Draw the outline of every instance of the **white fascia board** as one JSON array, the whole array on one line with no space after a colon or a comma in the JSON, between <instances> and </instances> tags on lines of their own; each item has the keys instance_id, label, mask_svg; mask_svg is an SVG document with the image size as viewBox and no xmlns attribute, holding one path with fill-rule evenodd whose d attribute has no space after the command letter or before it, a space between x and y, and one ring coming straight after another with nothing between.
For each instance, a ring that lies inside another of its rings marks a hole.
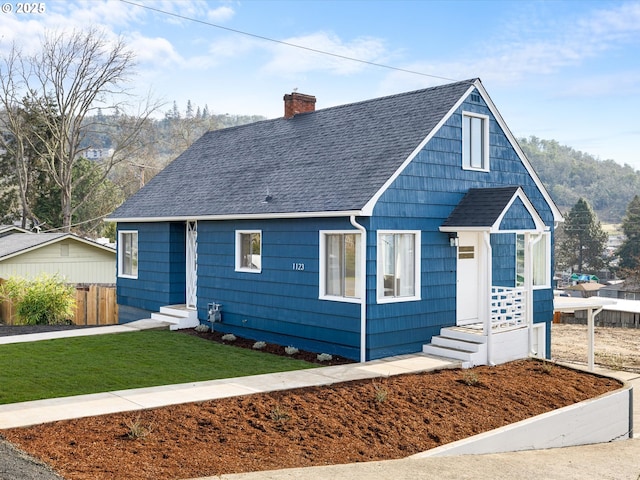
<instances>
[{"instance_id":1,"label":"white fascia board","mask_svg":"<svg viewBox=\"0 0 640 480\"><path fill-rule=\"evenodd\" d=\"M435 134L461 105L467 97L474 89L476 85L472 84L469 88L443 117L429 133L425 139L420 143L397 170L373 196L364 207L363 210L365 216L371 216L374 208L378 200L382 195L393 183L415 157L433 137Z\"/></svg>"},{"instance_id":2,"label":"white fascia board","mask_svg":"<svg viewBox=\"0 0 640 480\"><path fill-rule=\"evenodd\" d=\"M500 229L500 225L505 215L513 204L516 198L520 199L530 215L531 215L535 225L535 231L542 232L546 230L547 228L539 214L520 186L518 188L499 216L496 221L491 227L491 233L504 233L505 231ZM524 231L531 231L529 228Z\"/></svg>"},{"instance_id":3,"label":"white fascia board","mask_svg":"<svg viewBox=\"0 0 640 480\"><path fill-rule=\"evenodd\" d=\"M541 192L544 198L552 210L554 222L563 222L564 219L560 211L531 165L516 139L509 128L482 84L479 80L476 80L475 85L478 91L485 101L496 120L504 132L512 146L536 185Z\"/></svg>"},{"instance_id":4,"label":"white fascia board","mask_svg":"<svg viewBox=\"0 0 640 480\"><path fill-rule=\"evenodd\" d=\"M469 227L449 226L440 226L438 230L445 233L468 232L484 232L482 231L490 232L492 227L486 226L473 226Z\"/></svg>"},{"instance_id":5,"label":"white fascia board","mask_svg":"<svg viewBox=\"0 0 640 480\"><path fill-rule=\"evenodd\" d=\"M212 221L235 220L254 220L277 219L309 218L346 217L357 216L368 216L361 210L355 210L353 211L338 211L316 212L296 212L284 213L262 214L241 214L219 215L193 216L150 217L126 217L120 218L114 217L105 219L106 222L129 223L177 222L178 221Z\"/></svg>"}]
</instances>

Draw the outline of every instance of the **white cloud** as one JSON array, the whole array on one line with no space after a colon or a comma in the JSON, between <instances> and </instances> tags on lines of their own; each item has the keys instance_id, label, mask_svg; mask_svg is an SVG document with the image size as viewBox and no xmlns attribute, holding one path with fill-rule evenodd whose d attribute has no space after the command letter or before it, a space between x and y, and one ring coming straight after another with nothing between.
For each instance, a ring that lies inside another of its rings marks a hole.
<instances>
[{"instance_id":1,"label":"white cloud","mask_svg":"<svg viewBox=\"0 0 640 480\"><path fill-rule=\"evenodd\" d=\"M607 95L616 96L624 96L622 95L636 96L640 85L640 71L628 71L624 72L605 73L572 79L568 84L559 89L558 96L565 97L590 97Z\"/></svg>"},{"instance_id":2,"label":"white cloud","mask_svg":"<svg viewBox=\"0 0 640 480\"><path fill-rule=\"evenodd\" d=\"M640 86L639 72L613 72L593 74L585 72L577 81L573 78L569 79L569 70L585 67L589 60L604 60L618 49L627 48L640 40L640 3L624 4L615 3L615 8L594 10L577 17L555 19L546 23L538 18L525 17L516 22L511 19L508 28L501 29L501 34L486 41L466 58L458 58L453 62L421 61L401 66L407 69L460 80L479 76L485 83L507 86L520 84L527 79L538 80L563 73L563 83L575 82L563 92L567 95L600 95L624 91L630 92ZM430 86L441 82L399 72L389 73L380 86L382 92L386 93ZM619 65L626 70L632 65Z\"/></svg>"},{"instance_id":3,"label":"white cloud","mask_svg":"<svg viewBox=\"0 0 640 480\"><path fill-rule=\"evenodd\" d=\"M231 7L227 6L222 6L212 10L207 11L207 19L212 22L225 22L231 19L235 15L235 11Z\"/></svg>"},{"instance_id":4,"label":"white cloud","mask_svg":"<svg viewBox=\"0 0 640 480\"><path fill-rule=\"evenodd\" d=\"M289 76L314 71L323 71L338 75L347 75L359 72L367 65L363 63L351 61L341 57L355 58L367 62L375 62L380 60L386 53L384 42L380 39L369 37L359 37L347 43L342 41L337 35L327 32L319 32L300 37L294 37L283 40L285 43L302 47L298 48L282 44L275 44L267 46L273 57L263 68L264 72L285 76ZM329 52L334 55L319 54L318 51Z\"/></svg>"},{"instance_id":5,"label":"white cloud","mask_svg":"<svg viewBox=\"0 0 640 480\"><path fill-rule=\"evenodd\" d=\"M173 46L167 39L159 37L153 38L143 36L138 33L134 33L128 40L127 44L136 55L136 59L139 63L143 63L157 67L180 66L183 64L183 59Z\"/></svg>"}]
</instances>

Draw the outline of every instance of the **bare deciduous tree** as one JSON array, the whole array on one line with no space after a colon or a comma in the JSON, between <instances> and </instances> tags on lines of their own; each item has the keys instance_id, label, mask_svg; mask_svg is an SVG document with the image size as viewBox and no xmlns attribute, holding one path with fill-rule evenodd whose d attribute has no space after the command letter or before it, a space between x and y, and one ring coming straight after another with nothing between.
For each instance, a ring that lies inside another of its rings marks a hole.
<instances>
[{"instance_id":1,"label":"bare deciduous tree","mask_svg":"<svg viewBox=\"0 0 640 480\"><path fill-rule=\"evenodd\" d=\"M110 42L104 33L94 29L69 33L47 32L44 36L39 54L24 57L15 47L4 62L10 68L0 73L4 110L11 113L16 106L20 106L19 93L28 93L32 101L40 101L39 110L48 113L41 118L47 138L37 138L38 144L45 147L42 156L51 177L60 190L60 205L63 231L69 231L73 213L88 200L93 190L86 182L92 182L96 185L105 179L114 166L141 148L139 134L147 119L159 106L148 98L135 114L121 113L129 110L127 101L132 98L126 87L135 67L134 55L120 38ZM113 152L109 157L94 163L94 168L80 175L73 167L82 156L96 131L99 115L93 115L98 109L120 111L119 119L118 138L113 138ZM7 128L16 139L25 137L22 125L9 123ZM74 198L74 189L81 184L85 193L82 198ZM30 135L23 140L30 141Z\"/></svg>"}]
</instances>

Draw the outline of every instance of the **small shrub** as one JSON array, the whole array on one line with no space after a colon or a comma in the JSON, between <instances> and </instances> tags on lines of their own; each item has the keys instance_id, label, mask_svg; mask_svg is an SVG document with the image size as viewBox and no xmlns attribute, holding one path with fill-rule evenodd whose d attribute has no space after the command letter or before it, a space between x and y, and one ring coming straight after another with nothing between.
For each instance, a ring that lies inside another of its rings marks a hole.
<instances>
[{"instance_id":1,"label":"small shrub","mask_svg":"<svg viewBox=\"0 0 640 480\"><path fill-rule=\"evenodd\" d=\"M330 361L331 361L333 357L332 356L331 354L322 353L317 355L317 360L321 362Z\"/></svg>"},{"instance_id":2,"label":"small shrub","mask_svg":"<svg viewBox=\"0 0 640 480\"><path fill-rule=\"evenodd\" d=\"M201 333L205 333L209 332L210 328L208 325L204 324L198 324L194 329L196 332Z\"/></svg>"},{"instance_id":3,"label":"small shrub","mask_svg":"<svg viewBox=\"0 0 640 480\"><path fill-rule=\"evenodd\" d=\"M43 274L30 281L16 277L10 277L0 288L0 296L9 300L14 303L19 323L27 325L45 325L70 324L75 312L75 290L73 286L66 285L61 277L54 275Z\"/></svg>"},{"instance_id":4,"label":"small shrub","mask_svg":"<svg viewBox=\"0 0 640 480\"><path fill-rule=\"evenodd\" d=\"M546 360L543 360L541 366L541 371L546 374L551 374L553 370L554 366L554 363Z\"/></svg>"},{"instance_id":5,"label":"small shrub","mask_svg":"<svg viewBox=\"0 0 640 480\"><path fill-rule=\"evenodd\" d=\"M266 342L262 341L258 341L254 343L252 348L258 350L264 349L266 346Z\"/></svg>"},{"instance_id":6,"label":"small shrub","mask_svg":"<svg viewBox=\"0 0 640 480\"><path fill-rule=\"evenodd\" d=\"M141 421L139 415L136 419L129 422L126 425L128 429L127 434L127 438L134 440L143 440L152 433L152 429L150 425L143 425Z\"/></svg>"},{"instance_id":7,"label":"small shrub","mask_svg":"<svg viewBox=\"0 0 640 480\"><path fill-rule=\"evenodd\" d=\"M238 338L233 334L226 334L222 336L221 339L226 342L233 342Z\"/></svg>"},{"instance_id":8,"label":"small shrub","mask_svg":"<svg viewBox=\"0 0 640 480\"><path fill-rule=\"evenodd\" d=\"M283 423L289 420L290 416L288 412L284 408L277 404L270 412L270 418L275 422L279 423Z\"/></svg>"},{"instance_id":9,"label":"small shrub","mask_svg":"<svg viewBox=\"0 0 640 480\"><path fill-rule=\"evenodd\" d=\"M373 383L374 391L374 398L377 403L383 403L387 400L389 392L385 386L374 381Z\"/></svg>"},{"instance_id":10,"label":"small shrub","mask_svg":"<svg viewBox=\"0 0 640 480\"><path fill-rule=\"evenodd\" d=\"M476 386L481 384L478 374L470 370L466 370L463 376L462 380L465 385L472 386Z\"/></svg>"},{"instance_id":11,"label":"small shrub","mask_svg":"<svg viewBox=\"0 0 640 480\"><path fill-rule=\"evenodd\" d=\"M299 351L299 349L295 347L291 346L288 346L284 348L286 354L289 355L294 355L298 353Z\"/></svg>"}]
</instances>

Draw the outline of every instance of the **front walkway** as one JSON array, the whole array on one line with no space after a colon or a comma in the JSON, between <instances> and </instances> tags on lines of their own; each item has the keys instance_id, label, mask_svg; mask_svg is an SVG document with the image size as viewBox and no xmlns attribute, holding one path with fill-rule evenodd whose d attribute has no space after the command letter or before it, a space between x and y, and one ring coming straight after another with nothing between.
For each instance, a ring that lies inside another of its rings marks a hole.
<instances>
[{"instance_id":1,"label":"front walkway","mask_svg":"<svg viewBox=\"0 0 640 480\"><path fill-rule=\"evenodd\" d=\"M418 354L412 354L367 362L253 376L127 390L0 405L0 429L20 427L62 420L159 407L250 394L304 387L325 385L347 381L434 370L460 367L459 362ZM0 337L0 344L42 340L83 335L115 333L162 327L158 322L145 320L128 324L58 332Z\"/></svg>"}]
</instances>

